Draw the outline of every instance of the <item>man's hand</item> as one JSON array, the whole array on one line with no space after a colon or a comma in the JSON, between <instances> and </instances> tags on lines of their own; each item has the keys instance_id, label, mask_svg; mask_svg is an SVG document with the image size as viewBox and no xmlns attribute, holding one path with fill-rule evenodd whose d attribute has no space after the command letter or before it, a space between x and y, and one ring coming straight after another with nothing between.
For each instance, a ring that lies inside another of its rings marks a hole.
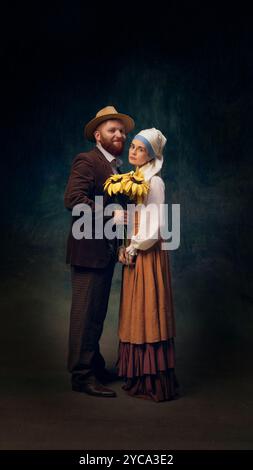
<instances>
[{"instance_id":1,"label":"man's hand","mask_svg":"<svg viewBox=\"0 0 253 470\"><path fill-rule=\"evenodd\" d=\"M126 247L122 246L119 248L118 255L118 261L125 265L134 266L135 264L135 256L133 256L129 255L126 251Z\"/></svg>"},{"instance_id":2,"label":"man's hand","mask_svg":"<svg viewBox=\"0 0 253 470\"><path fill-rule=\"evenodd\" d=\"M126 248L124 246L120 246L118 252L118 261L123 264L127 264L126 253Z\"/></svg>"},{"instance_id":3,"label":"man's hand","mask_svg":"<svg viewBox=\"0 0 253 470\"><path fill-rule=\"evenodd\" d=\"M128 223L128 212L125 210L120 209L116 209L114 212L114 223L117 225L127 225Z\"/></svg>"}]
</instances>

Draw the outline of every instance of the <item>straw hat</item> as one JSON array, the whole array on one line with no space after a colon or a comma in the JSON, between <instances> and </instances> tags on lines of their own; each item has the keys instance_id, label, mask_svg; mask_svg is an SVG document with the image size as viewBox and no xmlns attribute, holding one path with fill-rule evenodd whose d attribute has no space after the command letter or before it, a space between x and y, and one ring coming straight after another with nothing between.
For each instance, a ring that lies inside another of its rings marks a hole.
<instances>
[{"instance_id":1,"label":"straw hat","mask_svg":"<svg viewBox=\"0 0 253 470\"><path fill-rule=\"evenodd\" d=\"M118 113L116 109L112 106L107 106L100 110L92 120L87 123L84 129L84 134L87 139L94 142L95 140L94 136L94 132L98 126L98 125L107 120L118 119L122 121L125 127L126 134L130 132L134 129L135 124L133 119L129 116L121 113Z\"/></svg>"}]
</instances>

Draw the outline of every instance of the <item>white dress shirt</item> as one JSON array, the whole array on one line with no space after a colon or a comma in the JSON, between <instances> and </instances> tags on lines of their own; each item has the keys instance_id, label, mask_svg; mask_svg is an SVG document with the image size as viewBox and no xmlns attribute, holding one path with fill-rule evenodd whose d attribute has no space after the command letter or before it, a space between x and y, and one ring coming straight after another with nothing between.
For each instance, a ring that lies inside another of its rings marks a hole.
<instances>
[{"instance_id":1,"label":"white dress shirt","mask_svg":"<svg viewBox=\"0 0 253 470\"><path fill-rule=\"evenodd\" d=\"M96 145L97 147L103 154L110 164L112 168L112 170L114 174L118 174L118 167L120 167L123 163L123 161L118 157L116 157L111 154L106 150L104 149L100 143L97 143Z\"/></svg>"},{"instance_id":2,"label":"white dress shirt","mask_svg":"<svg viewBox=\"0 0 253 470\"><path fill-rule=\"evenodd\" d=\"M150 186L149 191L142 204L139 216L139 227L136 235L132 235L130 244L126 249L127 253L133 256L137 254L139 249L145 251L154 245L160 237L160 230L164 223L164 206L159 206L165 203L165 186L164 182L160 176L155 175L150 178L149 182Z\"/></svg>"}]
</instances>

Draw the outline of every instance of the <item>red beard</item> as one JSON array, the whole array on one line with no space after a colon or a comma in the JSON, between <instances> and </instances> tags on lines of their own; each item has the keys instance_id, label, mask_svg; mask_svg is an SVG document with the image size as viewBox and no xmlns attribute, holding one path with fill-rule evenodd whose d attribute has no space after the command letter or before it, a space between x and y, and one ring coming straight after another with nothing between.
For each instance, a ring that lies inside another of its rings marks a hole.
<instances>
[{"instance_id":1,"label":"red beard","mask_svg":"<svg viewBox=\"0 0 253 470\"><path fill-rule=\"evenodd\" d=\"M122 154L124 147L124 141L119 141L115 142L109 141L105 139L101 138L101 142L100 142L103 148L108 151L108 152L114 156L119 156Z\"/></svg>"}]
</instances>

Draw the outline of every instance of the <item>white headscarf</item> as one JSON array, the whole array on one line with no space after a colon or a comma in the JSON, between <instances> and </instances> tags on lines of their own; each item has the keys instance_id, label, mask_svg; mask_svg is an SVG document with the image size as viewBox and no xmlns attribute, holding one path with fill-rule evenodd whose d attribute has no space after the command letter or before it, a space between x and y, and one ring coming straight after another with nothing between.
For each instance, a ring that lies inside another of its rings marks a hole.
<instances>
[{"instance_id":1,"label":"white headscarf","mask_svg":"<svg viewBox=\"0 0 253 470\"><path fill-rule=\"evenodd\" d=\"M146 181L150 180L155 174L159 173L162 167L163 163L163 150L167 140L160 130L154 128L149 128L151 129L146 129L139 132L134 138L135 139L139 140L144 143L147 149L149 156L152 157L152 160L148 162L140 168L144 175Z\"/></svg>"}]
</instances>

